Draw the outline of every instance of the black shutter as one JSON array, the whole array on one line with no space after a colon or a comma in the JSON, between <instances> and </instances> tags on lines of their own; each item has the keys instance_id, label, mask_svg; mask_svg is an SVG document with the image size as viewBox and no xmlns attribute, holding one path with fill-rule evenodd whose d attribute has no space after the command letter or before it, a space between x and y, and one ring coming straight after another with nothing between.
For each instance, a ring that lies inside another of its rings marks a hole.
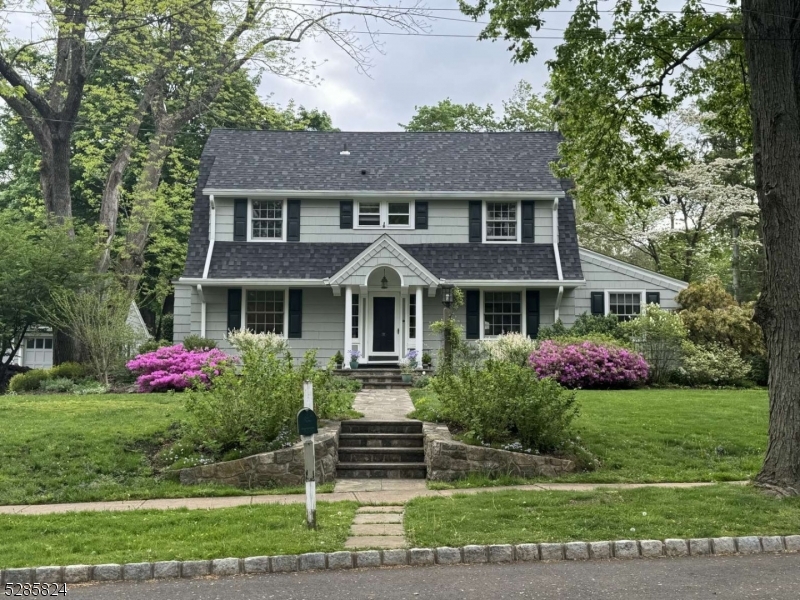
<instances>
[{"instance_id":1,"label":"black shutter","mask_svg":"<svg viewBox=\"0 0 800 600\"><path fill-rule=\"evenodd\" d=\"M526 321L527 337L535 339L538 335L540 320L540 294L539 290L530 290L526 290Z\"/></svg>"},{"instance_id":2,"label":"black shutter","mask_svg":"<svg viewBox=\"0 0 800 600\"><path fill-rule=\"evenodd\" d=\"M353 200L340 201L340 229L353 229Z\"/></svg>"},{"instance_id":3,"label":"black shutter","mask_svg":"<svg viewBox=\"0 0 800 600\"><path fill-rule=\"evenodd\" d=\"M480 243L482 240L482 201L469 201L469 242L474 243Z\"/></svg>"},{"instance_id":4,"label":"black shutter","mask_svg":"<svg viewBox=\"0 0 800 600\"><path fill-rule=\"evenodd\" d=\"M653 304L660 305L660 292L646 292L646 304Z\"/></svg>"},{"instance_id":5,"label":"black shutter","mask_svg":"<svg viewBox=\"0 0 800 600\"><path fill-rule=\"evenodd\" d=\"M521 239L522 243L534 243L535 239L534 232L534 213L535 201L521 201L522 221Z\"/></svg>"},{"instance_id":6,"label":"black shutter","mask_svg":"<svg viewBox=\"0 0 800 600\"><path fill-rule=\"evenodd\" d=\"M466 298L466 339L480 339L480 290L466 290L465 294Z\"/></svg>"},{"instance_id":7,"label":"black shutter","mask_svg":"<svg viewBox=\"0 0 800 600\"><path fill-rule=\"evenodd\" d=\"M246 241L247 237L247 220L248 202L247 198L234 198L234 241Z\"/></svg>"},{"instance_id":8,"label":"black shutter","mask_svg":"<svg viewBox=\"0 0 800 600\"><path fill-rule=\"evenodd\" d=\"M288 327L288 338L302 338L302 289L290 289L288 307L289 312Z\"/></svg>"},{"instance_id":9,"label":"black shutter","mask_svg":"<svg viewBox=\"0 0 800 600\"><path fill-rule=\"evenodd\" d=\"M421 229L428 230L428 201L415 201L415 229Z\"/></svg>"},{"instance_id":10,"label":"black shutter","mask_svg":"<svg viewBox=\"0 0 800 600\"><path fill-rule=\"evenodd\" d=\"M228 306L227 327L228 331L237 330L242 329L242 288L228 288Z\"/></svg>"},{"instance_id":11,"label":"black shutter","mask_svg":"<svg viewBox=\"0 0 800 600\"><path fill-rule=\"evenodd\" d=\"M300 199L291 199L287 201L287 241L294 242L300 242Z\"/></svg>"},{"instance_id":12,"label":"black shutter","mask_svg":"<svg viewBox=\"0 0 800 600\"><path fill-rule=\"evenodd\" d=\"M605 314L604 297L604 292L591 292L591 315L602 316Z\"/></svg>"}]
</instances>

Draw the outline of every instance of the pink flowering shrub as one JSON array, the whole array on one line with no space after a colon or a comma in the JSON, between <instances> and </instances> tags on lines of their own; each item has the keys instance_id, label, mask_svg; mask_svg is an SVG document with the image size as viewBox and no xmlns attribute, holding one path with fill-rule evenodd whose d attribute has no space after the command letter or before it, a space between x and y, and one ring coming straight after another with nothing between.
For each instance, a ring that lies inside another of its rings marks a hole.
<instances>
[{"instance_id":1,"label":"pink flowering shrub","mask_svg":"<svg viewBox=\"0 0 800 600\"><path fill-rule=\"evenodd\" d=\"M612 345L604 345L589 341L579 343L563 344L553 341L543 341L530 357L529 363L540 378L552 377L562 385L571 388L608 388L631 387L644 383L648 378L649 366L641 355L633 351Z\"/></svg>"},{"instance_id":2,"label":"pink flowering shrub","mask_svg":"<svg viewBox=\"0 0 800 600\"><path fill-rule=\"evenodd\" d=\"M138 375L136 382L140 392L151 392L173 390L182 390L192 385L196 379L207 386L210 381L209 376L219 375L222 369L232 364L233 359L218 349L204 350L186 350L181 344L177 344L139 355L127 363L127 368Z\"/></svg>"}]
</instances>

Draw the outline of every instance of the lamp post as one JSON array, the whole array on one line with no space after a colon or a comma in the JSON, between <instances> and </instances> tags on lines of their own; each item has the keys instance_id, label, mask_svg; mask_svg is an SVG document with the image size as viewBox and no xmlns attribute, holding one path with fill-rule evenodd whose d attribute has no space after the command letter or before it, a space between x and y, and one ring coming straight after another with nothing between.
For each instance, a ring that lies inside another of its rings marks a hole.
<instances>
[{"instance_id":1,"label":"lamp post","mask_svg":"<svg viewBox=\"0 0 800 600\"><path fill-rule=\"evenodd\" d=\"M441 284L443 311L443 321L444 325L443 330L443 343L444 367L446 371L450 371L452 367L451 327L450 322L450 310L453 303L453 285L449 284Z\"/></svg>"}]
</instances>

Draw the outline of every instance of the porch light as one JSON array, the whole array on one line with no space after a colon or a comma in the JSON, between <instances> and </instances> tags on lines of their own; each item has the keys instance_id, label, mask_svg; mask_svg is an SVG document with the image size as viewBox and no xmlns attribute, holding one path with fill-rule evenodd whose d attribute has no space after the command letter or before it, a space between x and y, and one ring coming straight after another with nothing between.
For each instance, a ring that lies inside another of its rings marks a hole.
<instances>
[{"instance_id":1,"label":"porch light","mask_svg":"<svg viewBox=\"0 0 800 600\"><path fill-rule=\"evenodd\" d=\"M381 289L387 289L388 287L388 281L385 275L385 270L384 268L383 276L381 280Z\"/></svg>"},{"instance_id":2,"label":"porch light","mask_svg":"<svg viewBox=\"0 0 800 600\"><path fill-rule=\"evenodd\" d=\"M449 309L452 305L453 301L453 292L454 286L450 284L441 284L442 296L442 303L445 307Z\"/></svg>"}]
</instances>

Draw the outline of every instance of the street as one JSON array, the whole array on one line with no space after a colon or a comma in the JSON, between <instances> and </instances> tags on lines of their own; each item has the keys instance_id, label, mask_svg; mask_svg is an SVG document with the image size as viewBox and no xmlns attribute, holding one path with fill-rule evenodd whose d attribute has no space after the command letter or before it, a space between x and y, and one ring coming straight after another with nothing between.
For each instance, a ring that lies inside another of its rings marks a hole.
<instances>
[{"instance_id":1,"label":"street","mask_svg":"<svg viewBox=\"0 0 800 600\"><path fill-rule=\"evenodd\" d=\"M542 600L645 598L649 600L700 599L797 599L800 588L800 554L728 557L540 563L516 563L504 565L480 565L311 572L281 575L243 576L214 579L173 580L72 586L67 595L73 600L221 600L226 599L259 600L338 600L353 599L408 600L431 598L444 600L534 598Z\"/></svg>"}]
</instances>

